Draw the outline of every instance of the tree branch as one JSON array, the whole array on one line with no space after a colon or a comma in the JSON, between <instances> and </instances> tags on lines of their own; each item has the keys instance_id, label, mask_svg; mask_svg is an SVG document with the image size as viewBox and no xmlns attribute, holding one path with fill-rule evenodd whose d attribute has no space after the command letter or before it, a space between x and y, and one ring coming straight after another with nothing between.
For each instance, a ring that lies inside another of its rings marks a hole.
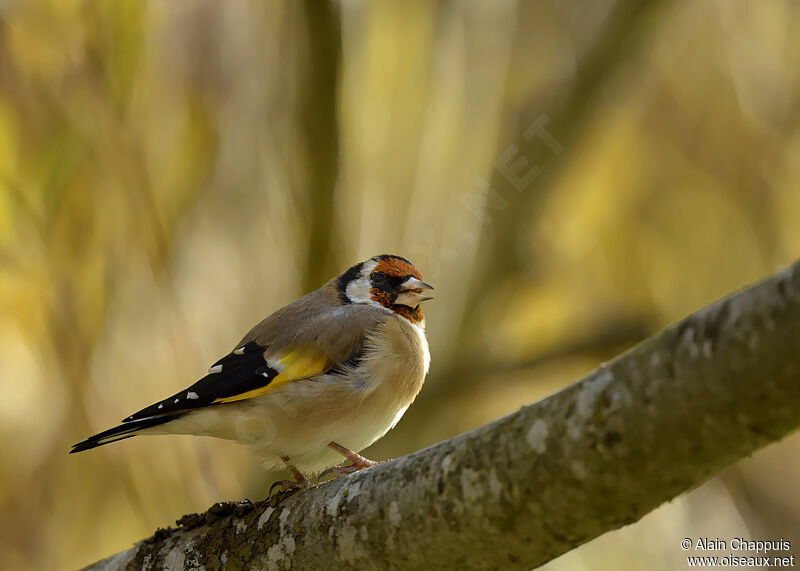
<instances>
[{"instance_id":1,"label":"tree branch","mask_svg":"<svg viewBox=\"0 0 800 571\"><path fill-rule=\"evenodd\" d=\"M642 343L563 391L495 422L413 454L290 496L271 507L267 502L214 505L207 513L182 517L177 529L162 530L125 552L95 564L89 569L222 567L321 568L399 569L404 568L532 568L611 530L636 521L662 503L695 486L733 462L790 433L800 422L800 262L762 282L700 311Z\"/></svg>"}]
</instances>

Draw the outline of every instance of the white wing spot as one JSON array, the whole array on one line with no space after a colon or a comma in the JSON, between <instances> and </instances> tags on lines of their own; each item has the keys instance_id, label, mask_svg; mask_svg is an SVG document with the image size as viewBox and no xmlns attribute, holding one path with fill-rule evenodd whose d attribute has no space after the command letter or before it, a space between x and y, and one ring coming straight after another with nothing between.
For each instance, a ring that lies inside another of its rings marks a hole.
<instances>
[{"instance_id":1,"label":"white wing spot","mask_svg":"<svg viewBox=\"0 0 800 571\"><path fill-rule=\"evenodd\" d=\"M236 355L243 355L244 353L244 346L236 349L232 352Z\"/></svg>"},{"instance_id":2,"label":"white wing spot","mask_svg":"<svg viewBox=\"0 0 800 571\"><path fill-rule=\"evenodd\" d=\"M181 400L178 398L176 398L174 401L175 405L176 404Z\"/></svg>"},{"instance_id":3,"label":"white wing spot","mask_svg":"<svg viewBox=\"0 0 800 571\"><path fill-rule=\"evenodd\" d=\"M191 400L195 400L199 398L199 396L196 392L190 391L188 393L187 391L187 396L186 398Z\"/></svg>"},{"instance_id":4,"label":"white wing spot","mask_svg":"<svg viewBox=\"0 0 800 571\"><path fill-rule=\"evenodd\" d=\"M216 365L209 368L208 372L209 374L213 374L222 372L223 368L223 365L219 364L221 365Z\"/></svg>"},{"instance_id":5,"label":"white wing spot","mask_svg":"<svg viewBox=\"0 0 800 571\"><path fill-rule=\"evenodd\" d=\"M159 404L157 408L160 409L164 408L163 407L163 403L162 403L160 404Z\"/></svg>"},{"instance_id":6,"label":"white wing spot","mask_svg":"<svg viewBox=\"0 0 800 571\"><path fill-rule=\"evenodd\" d=\"M269 376L270 376L268 372L265 371L261 373L261 375L267 378L269 378Z\"/></svg>"}]
</instances>

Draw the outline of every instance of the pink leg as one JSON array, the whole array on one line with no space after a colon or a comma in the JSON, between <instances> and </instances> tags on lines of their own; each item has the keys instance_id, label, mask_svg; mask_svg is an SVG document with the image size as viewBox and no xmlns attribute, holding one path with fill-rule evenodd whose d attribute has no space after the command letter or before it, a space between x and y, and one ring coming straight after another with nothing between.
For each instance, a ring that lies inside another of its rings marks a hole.
<instances>
[{"instance_id":1,"label":"pink leg","mask_svg":"<svg viewBox=\"0 0 800 571\"><path fill-rule=\"evenodd\" d=\"M350 474L355 472L375 465L379 463L368 459L353 451L334 442L330 442L328 446L341 454L351 462L351 465L345 465L335 466L324 471L320 476L320 478L328 474L332 474L338 477L339 476Z\"/></svg>"},{"instance_id":2,"label":"pink leg","mask_svg":"<svg viewBox=\"0 0 800 571\"><path fill-rule=\"evenodd\" d=\"M294 465L292 465L288 456L282 456L281 458L291 473L295 481L285 480L280 480L273 483L270 488L268 496L271 496L273 489L278 485L283 491L290 490L296 490L305 488L310 485L310 481L304 477Z\"/></svg>"}]
</instances>

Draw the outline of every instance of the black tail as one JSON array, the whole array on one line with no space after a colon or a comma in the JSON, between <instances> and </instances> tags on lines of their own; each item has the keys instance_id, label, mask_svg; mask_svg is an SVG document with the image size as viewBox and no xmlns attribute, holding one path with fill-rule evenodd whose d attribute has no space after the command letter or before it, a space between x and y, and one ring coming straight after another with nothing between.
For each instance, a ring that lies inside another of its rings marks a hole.
<instances>
[{"instance_id":1,"label":"black tail","mask_svg":"<svg viewBox=\"0 0 800 571\"><path fill-rule=\"evenodd\" d=\"M166 415L149 417L127 422L92 436L72 446L70 454L90 449L120 440L135 436L141 430L169 422L184 415L180 414L175 414L171 415Z\"/></svg>"}]
</instances>

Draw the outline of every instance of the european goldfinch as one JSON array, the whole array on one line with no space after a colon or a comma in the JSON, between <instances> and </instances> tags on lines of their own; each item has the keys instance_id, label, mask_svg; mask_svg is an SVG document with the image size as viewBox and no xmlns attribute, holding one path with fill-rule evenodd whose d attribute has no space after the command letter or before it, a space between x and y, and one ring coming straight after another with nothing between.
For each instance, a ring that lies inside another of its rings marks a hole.
<instances>
[{"instance_id":1,"label":"european goldfinch","mask_svg":"<svg viewBox=\"0 0 800 571\"><path fill-rule=\"evenodd\" d=\"M286 487L303 487L309 484L304 474L318 473L345 457L352 463L326 470L340 476L375 464L357 454L393 428L420 391L429 367L430 357L421 302L430 298L424 292L433 288L407 259L393 255L379 255L357 264L314 291L281 308L252 328L231 352L212 365L207 375L191 386L124 419L120 425L90 437L72 446L71 454L138 435L161 434L186 434L211 436L242 442L255 450L268 470L286 465L296 481L280 483Z\"/></svg>"}]
</instances>

